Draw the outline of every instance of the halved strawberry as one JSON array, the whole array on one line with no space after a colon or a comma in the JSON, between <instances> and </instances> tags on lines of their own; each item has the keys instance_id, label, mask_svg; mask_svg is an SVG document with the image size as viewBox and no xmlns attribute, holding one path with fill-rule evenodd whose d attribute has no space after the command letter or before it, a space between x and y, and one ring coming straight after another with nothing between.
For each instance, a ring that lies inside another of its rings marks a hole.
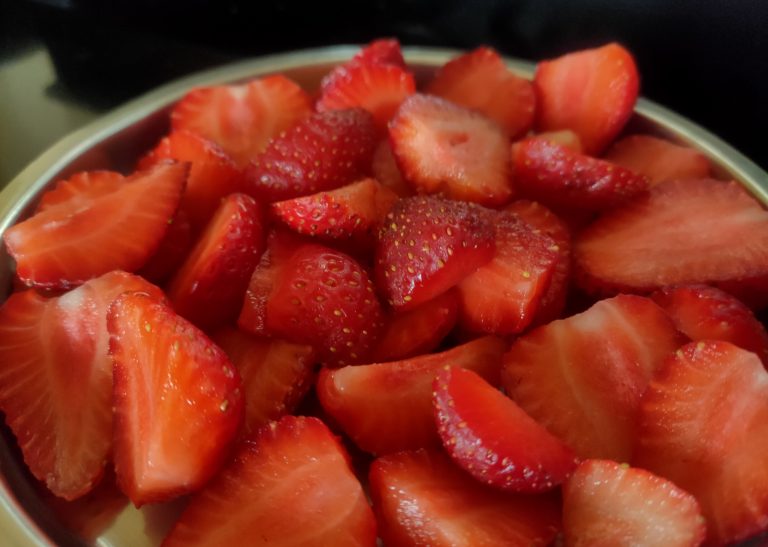
<instances>
[{"instance_id":1,"label":"halved strawberry","mask_svg":"<svg viewBox=\"0 0 768 547\"><path fill-rule=\"evenodd\" d=\"M745 539L768 528L768 468L765 464L765 455L768 450L768 373L758 358L752 353L723 341L700 341L687 344L666 361L649 385L641 404L639 438L633 459L634 463L670 480L696 497L707 520L707 543L713 545L723 545Z\"/></svg>"},{"instance_id":2,"label":"halved strawberry","mask_svg":"<svg viewBox=\"0 0 768 547\"><path fill-rule=\"evenodd\" d=\"M125 178L122 174L111 171L88 171L75 174L66 179L58 181L54 188L43 193L35 211L37 213L64 202L77 203L82 206L87 206L91 200L110 193L117 189L125 182Z\"/></svg>"},{"instance_id":3,"label":"halved strawberry","mask_svg":"<svg viewBox=\"0 0 768 547\"><path fill-rule=\"evenodd\" d=\"M155 252L137 273L153 283L162 284L176 272L186 258L194 243L193 229L187 215L183 209L179 209L174 217L170 222L166 233Z\"/></svg>"},{"instance_id":4,"label":"halved strawberry","mask_svg":"<svg viewBox=\"0 0 768 547\"><path fill-rule=\"evenodd\" d=\"M407 183L400 172L392 152L391 146L388 140L384 140L379 143L376 149L373 157L371 170L374 178L384 186L391 190L400 197L405 197L412 196L414 192L410 185Z\"/></svg>"},{"instance_id":5,"label":"halved strawberry","mask_svg":"<svg viewBox=\"0 0 768 547\"><path fill-rule=\"evenodd\" d=\"M482 485L460 470L442 452L419 450L381 457L372 463L370 472L371 494L379 526L379 534L387 546L426 545L434 547L463 547L505 545L549 545L554 539L560 527L560 511L556 498L548 495L518 495L500 492Z\"/></svg>"},{"instance_id":6,"label":"halved strawberry","mask_svg":"<svg viewBox=\"0 0 768 547\"><path fill-rule=\"evenodd\" d=\"M375 273L377 284L392 306L398 309L407 309L429 300L450 289L479 267L490 261L494 253L494 232L491 213L475 205L431 196L400 199L390 211L379 234L375 255Z\"/></svg>"},{"instance_id":7,"label":"halved strawberry","mask_svg":"<svg viewBox=\"0 0 768 547\"><path fill-rule=\"evenodd\" d=\"M607 458L627 462L631 453L640 399L650 379L665 358L686 341L677 331L667 314L648 298L630 295L620 296L599 302L584 312L540 327L518 338L504 357L502 380L507 393L532 417L574 449L581 458Z\"/></svg>"},{"instance_id":8,"label":"halved strawberry","mask_svg":"<svg viewBox=\"0 0 768 547\"><path fill-rule=\"evenodd\" d=\"M277 422L273 422L261 429L254 439L243 444L230 465L202 491L195 495L164 542L162 547L244 545L272 545L276 546L321 545L344 547L372 547L376 545L376 522L361 486L349 467L349 458L342 446L323 423L316 418L287 416Z\"/></svg>"},{"instance_id":9,"label":"halved strawberry","mask_svg":"<svg viewBox=\"0 0 768 547\"><path fill-rule=\"evenodd\" d=\"M439 370L446 366L471 368L492 383L498 383L501 358L507 344L495 337L483 337L440 353L416 357L401 361L344 367L336 370L323 369L318 377L317 393L324 410L334 418L357 445L364 450L376 454L388 453L438 444L439 440L432 413L431 402L432 381Z\"/></svg>"},{"instance_id":10,"label":"halved strawberry","mask_svg":"<svg viewBox=\"0 0 768 547\"><path fill-rule=\"evenodd\" d=\"M198 326L207 329L219 326L236 318L241 306L252 273L265 247L264 221L258 204L249 196L242 194L232 194L223 201L193 249L170 283L168 290L168 296L177 312Z\"/></svg>"},{"instance_id":11,"label":"halved strawberry","mask_svg":"<svg viewBox=\"0 0 768 547\"><path fill-rule=\"evenodd\" d=\"M484 205L499 205L505 203L514 193L510 173L508 141L502 130L492 121L481 114L434 96L416 94L405 100L389 124L389 136L394 156L403 175L420 193L443 193L454 199L478 202Z\"/></svg>"},{"instance_id":12,"label":"halved strawberry","mask_svg":"<svg viewBox=\"0 0 768 547\"><path fill-rule=\"evenodd\" d=\"M243 420L243 400L240 377L224 353L201 332L177 314L165 303L144 293L134 292L121 295L110 306L107 323L110 335L109 352L113 359L114 459L118 485L136 506L168 500L199 488L215 474L229 451L229 446Z\"/></svg>"},{"instance_id":13,"label":"halved strawberry","mask_svg":"<svg viewBox=\"0 0 768 547\"><path fill-rule=\"evenodd\" d=\"M242 168L264 150L269 140L292 126L311 112L311 101L309 95L296 83L281 75L275 75L254 80L244 84L196 88L186 94L174 107L171 114L173 130L188 130L216 143Z\"/></svg>"},{"instance_id":14,"label":"halved strawberry","mask_svg":"<svg viewBox=\"0 0 768 547\"><path fill-rule=\"evenodd\" d=\"M696 547L705 540L706 528L698 503L694 497L674 484L645 470L606 460L587 460L578 467L563 487L563 523L567 545L577 547L632 545L638 547L653 547L661 545L672 547Z\"/></svg>"},{"instance_id":15,"label":"halved strawberry","mask_svg":"<svg viewBox=\"0 0 768 547\"><path fill-rule=\"evenodd\" d=\"M488 47L480 47L453 59L441 67L426 89L427 93L439 96L454 103L480 112L499 124L512 139L529 132L534 120L535 95L531 82L509 70L496 50Z\"/></svg>"},{"instance_id":16,"label":"halved strawberry","mask_svg":"<svg viewBox=\"0 0 768 547\"><path fill-rule=\"evenodd\" d=\"M632 113L639 92L639 77L635 62L631 54L619 44L612 43L601 47L576 52L551 60L543 61L538 64L534 79L537 110L536 128L541 131L568 129L575 131L580 137L585 153L598 154L622 129Z\"/></svg>"}]
</instances>

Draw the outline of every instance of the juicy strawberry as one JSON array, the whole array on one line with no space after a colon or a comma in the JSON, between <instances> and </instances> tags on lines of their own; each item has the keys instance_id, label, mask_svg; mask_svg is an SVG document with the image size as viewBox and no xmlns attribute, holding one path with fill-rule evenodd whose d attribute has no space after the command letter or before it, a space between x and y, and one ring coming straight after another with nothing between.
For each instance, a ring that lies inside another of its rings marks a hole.
<instances>
[{"instance_id":1,"label":"juicy strawberry","mask_svg":"<svg viewBox=\"0 0 768 547\"><path fill-rule=\"evenodd\" d=\"M554 496L527 496L499 492L480 484L456 467L444 454L434 451L419 450L382 457L373 462L370 472L371 494L379 526L379 534L387 546L428 545L435 547L462 547L504 545L548 545L554 540L560 526L560 510Z\"/></svg>"},{"instance_id":2,"label":"juicy strawberry","mask_svg":"<svg viewBox=\"0 0 768 547\"><path fill-rule=\"evenodd\" d=\"M161 297L161 291L135 275L115 271L92 280L61 297L46 299L32 290L12 294L0 309L0 360L3 364L0 374L0 407L8 424L16 436L26 463L35 477L44 482L55 495L71 500L87 494L101 478L112 444L112 364L107 353L107 309L112 300L124 291L139 290Z\"/></svg>"},{"instance_id":3,"label":"juicy strawberry","mask_svg":"<svg viewBox=\"0 0 768 547\"><path fill-rule=\"evenodd\" d=\"M704 179L666 182L653 187L649 194L605 215L579 234L574 243L574 257L581 284L590 290L613 291L620 290L649 291L668 285L716 282L768 274L768 213L735 182L730 183Z\"/></svg>"},{"instance_id":4,"label":"juicy strawberry","mask_svg":"<svg viewBox=\"0 0 768 547\"><path fill-rule=\"evenodd\" d=\"M372 162L372 174L381 184L391 190L400 197L407 197L414 194L413 190L405 180L400 172L394 157L388 140L383 140L379 144L375 151Z\"/></svg>"},{"instance_id":5,"label":"juicy strawberry","mask_svg":"<svg viewBox=\"0 0 768 547\"><path fill-rule=\"evenodd\" d=\"M650 379L665 357L675 351L684 341L665 312L649 299L630 295L621 295L611 299L600 301L585 312L538 328L517 339L505 356L502 380L507 393L532 417L574 449L581 458L607 458L627 462L631 453L640 399Z\"/></svg>"},{"instance_id":6,"label":"juicy strawberry","mask_svg":"<svg viewBox=\"0 0 768 547\"><path fill-rule=\"evenodd\" d=\"M229 445L241 424L243 416L243 400L240 377L223 352L200 331L174 312L167 304L146 294L134 292L121 295L110 307L107 322L110 335L109 352L114 362L114 463L119 486L136 506L167 500L199 488L215 474L228 452Z\"/></svg>"},{"instance_id":7,"label":"juicy strawberry","mask_svg":"<svg viewBox=\"0 0 768 547\"><path fill-rule=\"evenodd\" d=\"M640 547L653 547L661 545L672 547L695 547L701 544L706 534L706 526L695 498L674 484L647 471L605 460L589 460L582 463L563 486L563 521L567 546L584 547L630 545Z\"/></svg>"},{"instance_id":8,"label":"juicy strawberry","mask_svg":"<svg viewBox=\"0 0 768 547\"><path fill-rule=\"evenodd\" d=\"M362 64L385 64L398 66L404 69L406 65L402 53L401 48L398 40L391 38L373 40L352 58L352 63L358 62Z\"/></svg>"},{"instance_id":9,"label":"juicy strawberry","mask_svg":"<svg viewBox=\"0 0 768 547\"><path fill-rule=\"evenodd\" d=\"M268 201L284 200L340 187L368 175L376 142L376 134L373 119L369 113L359 108L313 114L273 139L262 154L256 159L246 172L250 192Z\"/></svg>"},{"instance_id":10,"label":"juicy strawberry","mask_svg":"<svg viewBox=\"0 0 768 547\"><path fill-rule=\"evenodd\" d=\"M534 117L535 97L531 82L524 78L516 75L506 67L504 61L494 49L487 47L481 47L453 59L440 68L435 77L426 88L426 92L446 99L454 103L480 112L499 124L506 132L513 139L528 132L532 125Z\"/></svg>"},{"instance_id":11,"label":"juicy strawberry","mask_svg":"<svg viewBox=\"0 0 768 547\"><path fill-rule=\"evenodd\" d=\"M282 75L276 75L258 79L239 85L226 85L193 89L175 105L171 114L173 130L188 130L218 144L242 168L265 149L269 140L310 114L311 102L309 95L295 83Z\"/></svg>"},{"instance_id":12,"label":"juicy strawberry","mask_svg":"<svg viewBox=\"0 0 768 547\"><path fill-rule=\"evenodd\" d=\"M445 366L470 368L494 384L498 381L501 357L506 344L496 337L484 337L443 352L400 361L367 365L350 366L335 370L323 369L318 378L317 393L324 410L334 418L357 445L364 450L376 454L388 453L438 444L439 440L432 413L430 398L434 376Z\"/></svg>"},{"instance_id":13,"label":"juicy strawberry","mask_svg":"<svg viewBox=\"0 0 768 547\"><path fill-rule=\"evenodd\" d=\"M688 344L667 360L652 381L642 399L639 438L634 457L634 463L670 480L696 497L707 520L707 542L712 545L722 545L741 540L768 528L768 468L765 464L765 455L768 450L768 374L759 359L752 353L723 341L701 341Z\"/></svg>"},{"instance_id":14,"label":"juicy strawberry","mask_svg":"<svg viewBox=\"0 0 768 547\"><path fill-rule=\"evenodd\" d=\"M184 210L180 208L170 223L168 229L157 250L137 273L153 283L162 284L170 278L182 264L194 244L193 228Z\"/></svg>"},{"instance_id":15,"label":"juicy strawberry","mask_svg":"<svg viewBox=\"0 0 768 547\"><path fill-rule=\"evenodd\" d=\"M579 135L585 152L589 154L599 153L622 129L632 113L639 92L639 78L635 62L631 54L619 44L612 43L602 47L571 53L553 60L543 61L538 64L534 79L534 87L536 94L537 115L536 124L538 130L547 131L565 129L573 130Z\"/></svg>"},{"instance_id":16,"label":"juicy strawberry","mask_svg":"<svg viewBox=\"0 0 768 547\"><path fill-rule=\"evenodd\" d=\"M488 211L474 205L432 196L401 199L390 211L380 232L376 252L375 272L377 284L392 306L399 309L407 309L429 300L450 289L479 267L490 261L494 253L494 231Z\"/></svg>"},{"instance_id":17,"label":"juicy strawberry","mask_svg":"<svg viewBox=\"0 0 768 547\"><path fill-rule=\"evenodd\" d=\"M444 193L450 198L476 202L486 205L500 205L509 200L513 193L510 173L508 141L502 130L493 122L483 115L452 103L438 97L416 94L405 100L389 125L389 134L391 146L398 165L405 178L421 193Z\"/></svg>"},{"instance_id":18,"label":"juicy strawberry","mask_svg":"<svg viewBox=\"0 0 768 547\"><path fill-rule=\"evenodd\" d=\"M252 273L265 247L264 225L259 207L252 198L243 194L232 194L223 201L203 234L168 286L168 296L178 313L202 328L213 328L233 320L237 317Z\"/></svg>"},{"instance_id":19,"label":"juicy strawberry","mask_svg":"<svg viewBox=\"0 0 768 547\"><path fill-rule=\"evenodd\" d=\"M57 182L54 188L45 192L42 196L35 212L38 213L51 207L65 202L76 203L82 206L88 206L91 200L110 193L118 189L125 181L125 177L119 173L110 171L90 171L77 173L64 180Z\"/></svg>"},{"instance_id":20,"label":"juicy strawberry","mask_svg":"<svg viewBox=\"0 0 768 547\"><path fill-rule=\"evenodd\" d=\"M343 448L323 423L315 418L287 416L264 427L253 440L244 443L229 466L203 490L194 496L165 541L162 547L242 545L272 545L276 546L321 545L344 547L372 547L376 545L376 523L362 488L349 466L349 459Z\"/></svg>"}]
</instances>

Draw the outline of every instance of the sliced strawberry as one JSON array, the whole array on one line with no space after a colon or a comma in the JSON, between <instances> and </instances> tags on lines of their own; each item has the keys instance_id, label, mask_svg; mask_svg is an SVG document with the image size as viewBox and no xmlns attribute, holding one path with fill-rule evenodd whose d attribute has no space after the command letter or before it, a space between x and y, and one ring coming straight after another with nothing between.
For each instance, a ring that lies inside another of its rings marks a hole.
<instances>
[{"instance_id":1,"label":"sliced strawberry","mask_svg":"<svg viewBox=\"0 0 768 547\"><path fill-rule=\"evenodd\" d=\"M480 484L459 469L441 452L420 450L381 457L372 464L370 472L371 494L379 526L379 534L387 546L428 545L435 547L461 547L503 545L549 545L554 539L560 527L560 509L554 496L527 496L499 492Z\"/></svg>"},{"instance_id":2,"label":"sliced strawberry","mask_svg":"<svg viewBox=\"0 0 768 547\"><path fill-rule=\"evenodd\" d=\"M578 154L583 154L583 149L579 135L572 131L565 129L538 133L534 135L537 138L546 140L565 147Z\"/></svg>"},{"instance_id":3,"label":"sliced strawberry","mask_svg":"<svg viewBox=\"0 0 768 547\"><path fill-rule=\"evenodd\" d=\"M170 221L168 229L157 250L137 273L146 279L157 284L162 284L172 276L185 260L194 243L193 229L187 215L183 209L179 209L172 221Z\"/></svg>"},{"instance_id":4,"label":"sliced strawberry","mask_svg":"<svg viewBox=\"0 0 768 547\"><path fill-rule=\"evenodd\" d=\"M707 520L707 543L713 545L723 545L745 539L768 528L768 468L765 464L765 455L768 450L768 373L758 358L752 353L723 341L700 341L688 344L669 358L654 378L642 399L639 436L634 458L634 463L670 480L696 497Z\"/></svg>"},{"instance_id":5,"label":"sliced strawberry","mask_svg":"<svg viewBox=\"0 0 768 547\"><path fill-rule=\"evenodd\" d=\"M490 261L494 253L494 230L492 224L492 217L487 210L474 205L432 196L400 199L390 211L380 232L376 249L375 273L377 284L392 306L398 309L407 309L429 300L450 289L479 267Z\"/></svg>"},{"instance_id":6,"label":"sliced strawberry","mask_svg":"<svg viewBox=\"0 0 768 547\"><path fill-rule=\"evenodd\" d=\"M515 74L507 68L504 61L494 49L487 47L481 47L453 59L440 68L435 77L426 88L426 92L446 99L454 103L480 112L499 124L512 139L529 132L534 119L535 95L530 81Z\"/></svg>"},{"instance_id":7,"label":"sliced strawberry","mask_svg":"<svg viewBox=\"0 0 768 547\"><path fill-rule=\"evenodd\" d=\"M265 247L264 222L258 205L252 198L243 194L232 194L223 201L206 229L170 283L168 290L168 296L177 312L198 326L207 329L219 326L236 318L240 309L251 275Z\"/></svg>"},{"instance_id":8,"label":"sliced strawberry","mask_svg":"<svg viewBox=\"0 0 768 547\"><path fill-rule=\"evenodd\" d=\"M639 77L635 62L631 54L619 44L613 43L601 47L568 54L553 60L543 61L538 64L534 78L537 112L536 127L541 131L568 129L575 131L580 137L584 151L589 154L599 153L622 129L632 113L639 92Z\"/></svg>"},{"instance_id":9,"label":"sliced strawberry","mask_svg":"<svg viewBox=\"0 0 768 547\"><path fill-rule=\"evenodd\" d=\"M349 467L349 458L341 445L324 424L316 418L287 416L264 427L253 440L244 443L229 466L201 492L195 495L164 542L162 547L244 545L272 545L276 546L321 545L344 547L372 547L376 545L376 522L361 486Z\"/></svg>"},{"instance_id":10,"label":"sliced strawberry","mask_svg":"<svg viewBox=\"0 0 768 547\"><path fill-rule=\"evenodd\" d=\"M630 545L640 547L653 547L661 545L672 547L697 547L705 539L706 527L697 502L694 497L670 482L642 469L633 468L606 460L589 460L582 463L563 486L563 520L567 545L577 547Z\"/></svg>"},{"instance_id":11,"label":"sliced strawberry","mask_svg":"<svg viewBox=\"0 0 768 547\"><path fill-rule=\"evenodd\" d=\"M631 454L640 399L650 379L665 357L675 351L685 340L676 330L670 318L651 299L629 295L620 296L599 302L584 312L536 329L517 339L505 356L502 380L507 393L532 417L574 449L581 458L607 458L626 462Z\"/></svg>"},{"instance_id":12,"label":"sliced strawberry","mask_svg":"<svg viewBox=\"0 0 768 547\"><path fill-rule=\"evenodd\" d=\"M177 314L165 303L144 293L133 292L122 295L110 305L107 323L110 335L109 352L114 362L114 463L119 486L137 507L147 503L164 501L200 488L217 472L243 419L243 400L240 377L224 353L201 332Z\"/></svg>"},{"instance_id":13,"label":"sliced strawberry","mask_svg":"<svg viewBox=\"0 0 768 547\"><path fill-rule=\"evenodd\" d=\"M437 97L417 94L406 99L388 126L391 146L398 165L405 178L421 193L444 193L450 198L476 202L486 205L500 205L509 200L513 193L510 173L508 141L502 130L492 121L481 114Z\"/></svg>"},{"instance_id":14,"label":"sliced strawberry","mask_svg":"<svg viewBox=\"0 0 768 547\"><path fill-rule=\"evenodd\" d=\"M648 292L666 285L718 282L768 274L768 213L736 183L703 179L665 182L652 188L649 194L603 216L579 234L574 243L574 256L581 285L590 290L607 291L623 290Z\"/></svg>"},{"instance_id":15,"label":"sliced strawberry","mask_svg":"<svg viewBox=\"0 0 768 547\"><path fill-rule=\"evenodd\" d=\"M88 206L91 200L110 193L118 189L125 181L125 177L119 173L111 171L89 171L74 174L67 179L58 181L53 189L47 191L43 194L35 212L37 213L64 202L76 203L82 206Z\"/></svg>"},{"instance_id":16,"label":"sliced strawberry","mask_svg":"<svg viewBox=\"0 0 768 547\"><path fill-rule=\"evenodd\" d=\"M164 164L130 177L117 190L98 197L77 199L52 206L8 229L3 236L9 253L16 261L18 275L27 285L45 288L66 289L113 270L135 271L142 266L158 247L178 206L184 186L187 172L187 164Z\"/></svg>"},{"instance_id":17,"label":"sliced strawberry","mask_svg":"<svg viewBox=\"0 0 768 547\"><path fill-rule=\"evenodd\" d=\"M364 64L388 64L405 68L406 64L402 53L400 44L398 40L394 38L385 38L372 41L360 50L361 51L354 56L351 62L358 62Z\"/></svg>"},{"instance_id":18,"label":"sliced strawberry","mask_svg":"<svg viewBox=\"0 0 768 547\"><path fill-rule=\"evenodd\" d=\"M507 344L495 337L483 337L443 352L399 361L346 367L334 370L324 369L319 375L317 389L319 399L326 412L333 417L356 444L364 450L376 454L388 453L439 444L439 439L432 414L431 403L432 380L444 366L471 368L492 383L497 383L501 358Z\"/></svg>"},{"instance_id":19,"label":"sliced strawberry","mask_svg":"<svg viewBox=\"0 0 768 547\"><path fill-rule=\"evenodd\" d=\"M241 167L247 165L253 158L264 150L269 140L292 126L311 112L311 101L309 95L293 81L281 75L274 75L239 85L227 85L197 88L189 92L175 105L171 114L173 130L188 130L216 143Z\"/></svg>"},{"instance_id":20,"label":"sliced strawberry","mask_svg":"<svg viewBox=\"0 0 768 547\"><path fill-rule=\"evenodd\" d=\"M414 194L413 189L405 180L400 172L392 152L391 146L388 140L384 140L379 143L376 149L373 157L371 170L374 177L378 181L384 186L391 190L400 197L407 197Z\"/></svg>"}]
</instances>

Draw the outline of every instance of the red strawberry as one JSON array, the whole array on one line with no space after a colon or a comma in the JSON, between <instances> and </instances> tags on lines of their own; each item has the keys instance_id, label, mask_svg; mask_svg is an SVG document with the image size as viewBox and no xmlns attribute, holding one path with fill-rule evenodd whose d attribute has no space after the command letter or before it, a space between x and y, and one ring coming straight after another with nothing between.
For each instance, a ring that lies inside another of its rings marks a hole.
<instances>
[{"instance_id":1,"label":"red strawberry","mask_svg":"<svg viewBox=\"0 0 768 547\"><path fill-rule=\"evenodd\" d=\"M323 369L318 378L317 393L324 410L335 419L355 443L362 449L375 454L380 454L435 445L439 442L431 408L432 381L439 370L446 366L471 368L493 383L498 381L501 356L507 345L496 337L484 337L443 352L400 361L367 365L350 366L335 370Z\"/></svg>"},{"instance_id":2,"label":"red strawberry","mask_svg":"<svg viewBox=\"0 0 768 547\"><path fill-rule=\"evenodd\" d=\"M279 201L336 188L366 176L369 172L373 153L376 145L376 134L373 119L369 113L361 109L349 109L314 114L274 138L263 152L247 170L248 186L251 193L268 201Z\"/></svg>"},{"instance_id":3,"label":"red strawberry","mask_svg":"<svg viewBox=\"0 0 768 547\"><path fill-rule=\"evenodd\" d=\"M67 179L58 181L53 189L47 191L43 194L35 212L38 213L58 204L66 202L83 206L87 206L91 200L110 193L118 189L125 182L125 177L119 173L110 171L89 171L74 174Z\"/></svg>"},{"instance_id":4,"label":"red strawberry","mask_svg":"<svg viewBox=\"0 0 768 547\"><path fill-rule=\"evenodd\" d=\"M527 496L499 492L482 485L460 470L441 452L420 450L381 457L372 464L370 472L371 494L379 526L379 534L387 546L426 545L434 547L463 547L505 545L548 545L554 540L560 526L560 510L554 496Z\"/></svg>"},{"instance_id":5,"label":"red strawberry","mask_svg":"<svg viewBox=\"0 0 768 547\"><path fill-rule=\"evenodd\" d=\"M717 283L716 285L723 290L736 297L753 310L761 310L768 307L768 273L760 275L729 280Z\"/></svg>"},{"instance_id":6,"label":"red strawberry","mask_svg":"<svg viewBox=\"0 0 768 547\"><path fill-rule=\"evenodd\" d=\"M723 341L701 341L688 344L667 360L652 381L642 399L639 436L634 458L634 463L670 480L696 497L707 520L707 544L724 545L747 538L768 528L768 468L765 464L765 455L768 450L768 374L759 359L752 353Z\"/></svg>"},{"instance_id":7,"label":"red strawberry","mask_svg":"<svg viewBox=\"0 0 768 547\"><path fill-rule=\"evenodd\" d=\"M571 53L553 60L543 61L538 64L534 80L534 87L536 94L537 114L536 125L538 130L547 131L566 129L574 130L580 137L585 152L589 154L599 153L621 130L631 115L638 95L639 78L635 62L631 54L619 44L612 43L602 47Z\"/></svg>"},{"instance_id":8,"label":"red strawberry","mask_svg":"<svg viewBox=\"0 0 768 547\"><path fill-rule=\"evenodd\" d=\"M375 520L362 488L349 466L349 459L342 446L322 422L315 418L287 416L264 427L252 441L244 442L231 464L202 491L195 495L164 542L162 547L244 545L271 545L275 546L320 545L343 547L372 547L376 545L376 529Z\"/></svg>"},{"instance_id":9,"label":"red strawberry","mask_svg":"<svg viewBox=\"0 0 768 547\"><path fill-rule=\"evenodd\" d=\"M137 273L143 277L154 283L161 284L168 280L182 264L194 244L193 228L184 210L180 208L170 223L166 233L157 250Z\"/></svg>"},{"instance_id":10,"label":"red strawberry","mask_svg":"<svg viewBox=\"0 0 768 547\"><path fill-rule=\"evenodd\" d=\"M147 503L164 501L200 488L217 472L243 419L243 400L240 377L223 352L200 331L174 312L167 304L144 293L133 292L122 295L110 305L107 324L110 335L109 350L114 362L114 463L119 486L137 507Z\"/></svg>"},{"instance_id":11,"label":"red strawberry","mask_svg":"<svg viewBox=\"0 0 768 547\"><path fill-rule=\"evenodd\" d=\"M706 526L695 498L674 484L647 471L605 460L589 460L582 463L563 487L563 520L567 545L575 547L590 547L628 545L640 547L653 547L661 545L672 547L696 547L705 539Z\"/></svg>"},{"instance_id":12,"label":"red strawberry","mask_svg":"<svg viewBox=\"0 0 768 547\"><path fill-rule=\"evenodd\" d=\"M242 168L265 148L269 140L291 127L311 112L311 101L309 95L298 85L282 75L274 75L239 85L226 85L192 89L175 105L171 114L173 130L188 130L218 144Z\"/></svg>"},{"instance_id":13,"label":"red strawberry","mask_svg":"<svg viewBox=\"0 0 768 547\"><path fill-rule=\"evenodd\" d=\"M509 200L513 193L510 173L508 141L502 130L493 122L481 114L437 97L417 94L406 99L388 126L391 146L398 165L405 178L421 193L443 193L454 199L478 202L484 205L500 205Z\"/></svg>"},{"instance_id":14,"label":"red strawberry","mask_svg":"<svg viewBox=\"0 0 768 547\"><path fill-rule=\"evenodd\" d=\"M474 205L432 196L401 199L390 211L380 232L376 252L375 272L377 284L392 306L399 309L408 309L437 296L454 286L479 267L490 261L494 253L494 233L491 216L486 210Z\"/></svg>"},{"instance_id":15,"label":"red strawberry","mask_svg":"<svg viewBox=\"0 0 768 547\"><path fill-rule=\"evenodd\" d=\"M580 282L588 289L606 291L627 290L648 292L666 285L718 282L768 274L768 213L736 183L703 179L667 182L653 187L649 194L603 216L579 234L574 243L574 255Z\"/></svg>"},{"instance_id":16,"label":"red strawberry","mask_svg":"<svg viewBox=\"0 0 768 547\"><path fill-rule=\"evenodd\" d=\"M504 61L494 49L487 47L481 47L453 59L440 68L435 77L426 88L426 92L446 99L454 103L480 112L499 124L512 139L528 132L533 123L534 116L535 96L531 82L507 69Z\"/></svg>"},{"instance_id":17,"label":"red strawberry","mask_svg":"<svg viewBox=\"0 0 768 547\"><path fill-rule=\"evenodd\" d=\"M599 302L584 312L536 329L517 339L505 356L502 380L507 393L532 417L574 449L581 458L607 458L626 462L631 454L640 399L650 379L665 357L675 351L684 341L665 312L649 299L630 295L621 295Z\"/></svg>"},{"instance_id":18,"label":"red strawberry","mask_svg":"<svg viewBox=\"0 0 768 547\"><path fill-rule=\"evenodd\" d=\"M379 144L375 151L372 162L372 174L381 184L391 190L400 197L407 197L413 195L413 190L408 183L404 180L395 160L388 140L383 140Z\"/></svg>"},{"instance_id":19,"label":"red strawberry","mask_svg":"<svg viewBox=\"0 0 768 547\"><path fill-rule=\"evenodd\" d=\"M353 57L352 63L358 62L362 64L386 64L393 65L405 68L405 61L403 57L400 45L398 40L393 38L385 38L372 41Z\"/></svg>"},{"instance_id":20,"label":"red strawberry","mask_svg":"<svg viewBox=\"0 0 768 547\"><path fill-rule=\"evenodd\" d=\"M203 234L170 283L168 290L168 296L177 312L201 328L213 328L233 320L237 317L252 273L265 247L264 223L258 204L250 197L243 194L232 194L223 201Z\"/></svg>"},{"instance_id":21,"label":"red strawberry","mask_svg":"<svg viewBox=\"0 0 768 547\"><path fill-rule=\"evenodd\" d=\"M0 309L0 360L3 364L0 374L0 407L8 424L16 436L26 463L34 475L58 496L71 500L87 494L101 478L112 444L112 364L107 352L107 309L112 300L124 291L139 290L161 297L161 291L135 275L115 271L97 278L57 298L46 299L32 290L12 294Z\"/></svg>"}]
</instances>

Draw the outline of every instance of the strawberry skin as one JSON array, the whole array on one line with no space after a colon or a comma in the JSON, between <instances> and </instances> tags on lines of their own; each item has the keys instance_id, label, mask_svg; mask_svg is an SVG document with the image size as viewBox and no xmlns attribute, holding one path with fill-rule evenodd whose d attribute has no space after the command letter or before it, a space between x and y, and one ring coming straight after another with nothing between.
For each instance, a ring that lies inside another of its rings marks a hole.
<instances>
[{"instance_id":1,"label":"strawberry skin","mask_svg":"<svg viewBox=\"0 0 768 547\"><path fill-rule=\"evenodd\" d=\"M119 173L111 171L89 171L77 173L64 180L57 182L54 188L47 191L43 194L35 212L37 213L64 202L76 203L82 206L87 206L90 200L110 193L119 188L125 181L125 177Z\"/></svg>"}]
</instances>

